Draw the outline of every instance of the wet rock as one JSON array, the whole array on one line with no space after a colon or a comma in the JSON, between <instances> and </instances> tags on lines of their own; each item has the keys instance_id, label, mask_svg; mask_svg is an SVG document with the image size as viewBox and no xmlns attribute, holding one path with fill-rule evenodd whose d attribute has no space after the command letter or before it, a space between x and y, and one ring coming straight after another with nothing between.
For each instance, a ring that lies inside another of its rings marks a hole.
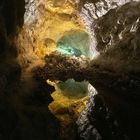
<instances>
[{"instance_id":1,"label":"wet rock","mask_svg":"<svg viewBox=\"0 0 140 140\"><path fill-rule=\"evenodd\" d=\"M104 75L107 79L107 76L115 80L116 78L116 83L114 82L107 85L117 85L117 83L121 83L118 85L127 86L131 86L133 85L131 81L136 81L133 83L140 81L135 77L138 77L140 68L139 65L140 61L139 60L139 53L140 53L138 37L139 39L139 28L140 24L139 20L140 14L139 8L140 10L140 3L138 2L132 2L124 5L115 9L110 10L108 13L94 22L94 26L95 36L97 40L97 46L98 52L99 50L101 54L95 61L93 60L89 69L96 66L100 66L98 68L99 73L104 73ZM139 87L137 83L135 88L139 89Z\"/></svg>"},{"instance_id":2,"label":"wet rock","mask_svg":"<svg viewBox=\"0 0 140 140\"><path fill-rule=\"evenodd\" d=\"M125 140L125 135L121 130L119 124L118 126L118 122L109 107L107 107L107 106L103 100L103 98L99 95L95 95L95 93L92 93L90 97L90 99L87 106L81 114L77 121L78 129L79 136L81 140L89 140L93 139L100 140Z\"/></svg>"},{"instance_id":3,"label":"wet rock","mask_svg":"<svg viewBox=\"0 0 140 140\"><path fill-rule=\"evenodd\" d=\"M95 102L82 113L78 120L79 126L79 134L82 140L87 138L92 139L130 139L134 140L138 138L139 134L137 128L139 125L140 108L139 103L140 96L138 95L140 90L139 85L139 52L139 43L136 38L139 37L139 20L140 14L139 10L140 2L132 2L111 10L106 14L93 22L94 25L95 37L97 40L97 48L100 52L100 56L95 59L90 65L89 70L87 75L92 75L89 81L95 86L99 94L104 100L98 104L98 100L94 99L90 100L89 103ZM95 106L92 111L88 108ZM109 126L111 128L104 128ZM109 132L105 132L106 129ZM87 136L92 136L90 138ZM102 76L99 78L98 76ZM97 110L95 112L93 110ZM93 111L94 113L90 113Z\"/></svg>"}]
</instances>

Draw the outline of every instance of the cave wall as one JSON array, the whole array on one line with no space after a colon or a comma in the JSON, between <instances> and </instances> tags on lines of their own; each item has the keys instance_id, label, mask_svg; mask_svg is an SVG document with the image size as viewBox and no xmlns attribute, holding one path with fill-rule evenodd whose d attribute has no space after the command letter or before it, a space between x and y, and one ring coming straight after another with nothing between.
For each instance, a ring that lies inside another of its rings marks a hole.
<instances>
[{"instance_id":1,"label":"cave wall","mask_svg":"<svg viewBox=\"0 0 140 140\"><path fill-rule=\"evenodd\" d=\"M1 18L3 18L3 22L4 22L7 33L8 34L9 34L15 31L17 26L22 26L24 21L23 16L24 16L25 8L25 1L23 0L18 1L16 0L11 0L13 1L7 0L3 0L0 2Z\"/></svg>"},{"instance_id":2,"label":"cave wall","mask_svg":"<svg viewBox=\"0 0 140 140\"><path fill-rule=\"evenodd\" d=\"M134 140L139 138L139 131L137 128L139 127L140 109L139 101L140 99L139 93L140 91L140 82L139 75L140 77L139 46L139 27L140 23L139 20L140 14L139 9L140 3L132 1L133 2L126 1L121 5L118 4L114 9L108 9L102 16L97 18L92 21L90 28L92 29L94 37L96 40L96 47L100 54L97 58L93 59L91 63L85 65L83 60L79 58L73 60L73 58L68 58L59 54L53 54L46 57L46 65L43 69L44 73L43 77L55 79L65 80L72 77L79 81L86 79L97 89L99 95L91 97L87 106L79 118L77 123L79 132L79 139L85 140L98 139L102 139L106 140L110 139L123 140L128 140L126 139ZM51 69L55 66L56 69ZM82 67L84 64L85 68Z\"/></svg>"},{"instance_id":3,"label":"cave wall","mask_svg":"<svg viewBox=\"0 0 140 140\"><path fill-rule=\"evenodd\" d=\"M94 97L89 101L88 106L81 115L78 120L79 130L80 136L84 139L113 139L121 140L126 139L134 140L139 138L139 133L137 128L139 127L140 109L139 102L140 98L139 93L140 89L139 84L140 67L139 55L140 51L139 42L139 28L140 24L139 20L140 14L139 10L140 2L129 2L118 7L117 5L115 9L110 9L106 14L96 19L92 22L92 27L94 32L94 36L96 40L96 49L100 52L100 56L93 60L90 65L87 72L87 76L93 85L97 90L99 95ZM85 123L87 125L81 125Z\"/></svg>"},{"instance_id":4,"label":"cave wall","mask_svg":"<svg viewBox=\"0 0 140 140\"><path fill-rule=\"evenodd\" d=\"M1 81L2 83L1 84L4 89L3 90L1 89L2 92L6 87L5 88L7 82L8 85L8 82L12 82L12 80L18 79L20 75L20 67L16 61L16 57L17 53L16 48L16 44L14 44L14 34L16 34L16 27L18 26L22 26L23 22L24 8L24 1L17 1L13 0L13 1L4 0L0 2L0 52L1 56L0 54L1 67L0 65L1 71ZM15 76L12 75L14 74ZM5 81L6 83L4 83Z\"/></svg>"},{"instance_id":5,"label":"cave wall","mask_svg":"<svg viewBox=\"0 0 140 140\"><path fill-rule=\"evenodd\" d=\"M57 120L50 112L48 108L48 104L52 101L50 94L54 89L54 88L46 84L45 80L40 79L36 76L30 75L31 73L27 74L24 79L22 78L23 68L21 64L18 60L20 43L17 39L20 31L22 31L23 26L24 22L25 4L25 0L2 0L0 3L0 76L1 74L0 81L0 136L0 140L12 140L10 139L19 140L25 140L25 139L29 140L33 139L36 140L55 139L59 139L59 124ZM23 59L28 63L22 62L25 64L29 63L28 59ZM23 49L22 52L26 52ZM23 45L26 46L26 44Z\"/></svg>"},{"instance_id":6,"label":"cave wall","mask_svg":"<svg viewBox=\"0 0 140 140\"><path fill-rule=\"evenodd\" d=\"M138 2L132 2L124 5L118 8L110 10L108 13L99 19L93 22L93 25L95 36L97 40L97 44L96 48L100 53L101 55L95 60L91 63L91 67L94 65L99 66L99 70L100 69L111 72L118 76L122 76L125 75L123 81L128 80L129 84L127 82L127 86L129 86L134 89L133 85L138 85L136 83L137 79L138 81L137 77L139 77L139 73L140 69L139 64L140 63L139 58L140 49L139 46L139 28L140 24L139 20L140 14L139 8L140 10L140 3ZM132 81L136 81L134 83Z\"/></svg>"},{"instance_id":7,"label":"cave wall","mask_svg":"<svg viewBox=\"0 0 140 140\"><path fill-rule=\"evenodd\" d=\"M0 131L1 135L0 138L1 140L10 139L11 134L13 133L13 129L16 127L17 121L17 117L15 111L11 106L11 103L9 103L8 99L15 94L16 90L18 86L17 84L20 80L20 74L21 70L20 67L16 61L16 57L17 53L16 48L14 42L14 38L13 34L17 33L16 32L16 27L23 24L24 5L24 1L8 0L2 0L0 3L0 76L1 74L0 81L0 115L1 113L0 120Z\"/></svg>"}]
</instances>

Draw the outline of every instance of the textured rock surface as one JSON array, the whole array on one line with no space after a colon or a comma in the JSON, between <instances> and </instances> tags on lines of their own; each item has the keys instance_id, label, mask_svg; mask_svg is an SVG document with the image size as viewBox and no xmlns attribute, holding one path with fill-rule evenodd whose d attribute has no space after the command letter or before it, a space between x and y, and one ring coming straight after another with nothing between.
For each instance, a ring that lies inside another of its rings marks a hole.
<instances>
[{"instance_id":1,"label":"textured rock surface","mask_svg":"<svg viewBox=\"0 0 140 140\"><path fill-rule=\"evenodd\" d=\"M139 70L140 72L139 63L140 65L139 58L139 24L140 26L139 20L140 14L139 10L140 2L132 2L108 11L105 15L100 18L95 20L92 25L92 28L94 28L98 51L100 51L100 55L84 68L77 67L77 65L70 65L69 69L66 68L68 61L63 61L59 65L59 70L52 70L49 68L53 67L53 61L49 62L51 66L45 67L48 68L45 74L49 74L50 78L54 79L58 79L65 80L72 77L78 80L88 79L95 87L103 100L96 104L96 99L90 99L88 106L78 120L79 132L81 139L99 139L128 139L133 140L138 139L139 135L137 127L139 126L140 109L139 102L140 97L139 95L140 87ZM76 59L74 63L79 63ZM67 73L67 74L62 76L62 73ZM92 104L94 100L95 100L95 104ZM103 123L99 123L101 119ZM89 109L93 107L92 111Z\"/></svg>"},{"instance_id":2,"label":"textured rock surface","mask_svg":"<svg viewBox=\"0 0 140 140\"><path fill-rule=\"evenodd\" d=\"M88 31L91 36L91 50L93 50L93 57L97 56L98 55L98 51L95 48L97 44L96 36L94 32L93 23L96 20L103 16L109 11L112 9L119 7L129 2L134 1L140 1L138 0L81 0L79 4L79 7L80 15L83 20ZM112 24L112 21L111 22Z\"/></svg>"},{"instance_id":3,"label":"textured rock surface","mask_svg":"<svg viewBox=\"0 0 140 140\"><path fill-rule=\"evenodd\" d=\"M78 123L80 134L81 139L98 139L115 139L119 140L128 139L137 139L139 136L137 128L139 126L140 108L139 103L140 95L139 97L140 85L139 73L140 69L139 66L140 62L139 55L140 50L139 45L139 27L140 25L139 20L140 14L139 10L140 2L132 2L126 4L122 6L111 10L105 15L98 19L94 21L92 25L95 32L94 33L97 43L97 48L100 52L100 56L90 64L90 73L94 74L91 79L93 78L93 84L97 89L104 101L96 104L96 98L89 101L89 107L87 107L79 119ZM100 89L102 85L111 90L107 90L104 88ZM117 90L112 90L112 88L115 89ZM92 110L90 108L94 107ZM99 83L96 85L95 83ZM96 111L96 107L98 108Z\"/></svg>"},{"instance_id":4,"label":"textured rock surface","mask_svg":"<svg viewBox=\"0 0 140 140\"><path fill-rule=\"evenodd\" d=\"M49 85L47 85L45 81L43 81L34 75L34 78L32 78L33 75L28 71L28 75L27 72L24 78L22 75L23 71L23 67L27 66L30 62L31 58L30 56L29 59L22 59L26 62L20 62L20 65L16 59L20 52L25 52L24 48L17 48L19 45L19 43L16 36L17 32L17 28L21 28L23 25L24 18L23 18L25 10L25 4L24 0L2 0L0 3L0 76L0 134L0 140L26 140L24 139L30 140L34 139L35 140L43 140L48 139L52 140L55 139L59 139L59 123L56 119L50 112L48 109L48 105L52 100L50 93L55 89ZM22 68L21 64L25 64ZM24 40L23 38L20 40Z\"/></svg>"},{"instance_id":5,"label":"textured rock surface","mask_svg":"<svg viewBox=\"0 0 140 140\"><path fill-rule=\"evenodd\" d=\"M140 24L139 20L140 14L139 8L140 10L140 3L138 2L130 2L132 3L128 3L123 6L119 8L114 9L110 11L104 16L102 17L98 20L93 23L94 24L95 34L97 38L97 48L100 52L101 54L96 60L95 64L93 59L93 64L91 64L91 68L94 65L101 67L98 69L103 69L103 70L112 72L112 74L124 76L123 82L128 80L130 83L126 86L133 86L133 81L136 81L135 86L136 84L138 89L139 88L138 83L139 79L140 63L139 55L140 51L139 42L140 32L139 27L140 29Z\"/></svg>"},{"instance_id":6,"label":"textured rock surface","mask_svg":"<svg viewBox=\"0 0 140 140\"><path fill-rule=\"evenodd\" d=\"M7 92L10 94L13 92L9 93L11 86L10 84L15 85L13 84L17 85L13 82L21 80L20 79L20 76L21 70L16 60L16 56L17 52L14 42L14 38L11 34L15 34L16 28L16 26L21 26L23 23L24 5L24 1L20 1L20 2L15 0L11 1L6 1L2 0L0 3L0 72L1 76L0 81L0 94L3 95ZM16 6L19 5L19 7Z\"/></svg>"},{"instance_id":7,"label":"textured rock surface","mask_svg":"<svg viewBox=\"0 0 140 140\"><path fill-rule=\"evenodd\" d=\"M124 140L126 136L122 133L118 125L118 123L115 119L112 112L110 110L104 102L101 96L97 95L94 95L97 93L92 93L92 94L90 97L90 98L89 102L87 106L81 114L77 122L78 127L78 131L80 139L85 140L89 140L93 139L98 140L119 140ZM95 92L94 90L93 92Z\"/></svg>"}]
</instances>

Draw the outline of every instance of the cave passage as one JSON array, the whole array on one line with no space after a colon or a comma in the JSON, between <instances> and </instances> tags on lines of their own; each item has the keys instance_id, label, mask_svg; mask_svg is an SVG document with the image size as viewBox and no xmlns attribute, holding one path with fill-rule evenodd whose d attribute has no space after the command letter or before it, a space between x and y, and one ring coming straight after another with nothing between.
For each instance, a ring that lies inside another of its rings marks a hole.
<instances>
[{"instance_id":1,"label":"cave passage","mask_svg":"<svg viewBox=\"0 0 140 140\"><path fill-rule=\"evenodd\" d=\"M72 57L73 56L78 57L83 56L90 59L91 58L90 47L90 38L87 32L80 30L71 30L66 32L65 32L63 36L58 40L57 45L57 51L64 55ZM73 79L69 79L65 82L59 82L57 85L58 89L60 89L61 93L66 96L68 96L72 98L78 98L82 97L87 96L88 92L88 87L89 83L86 81L78 82Z\"/></svg>"},{"instance_id":2,"label":"cave passage","mask_svg":"<svg viewBox=\"0 0 140 140\"><path fill-rule=\"evenodd\" d=\"M91 57L90 46L90 38L87 32L80 30L72 30L65 32L63 36L57 41L57 51L63 54L70 56L74 56L78 57L82 55L84 55L84 56L89 58Z\"/></svg>"}]
</instances>

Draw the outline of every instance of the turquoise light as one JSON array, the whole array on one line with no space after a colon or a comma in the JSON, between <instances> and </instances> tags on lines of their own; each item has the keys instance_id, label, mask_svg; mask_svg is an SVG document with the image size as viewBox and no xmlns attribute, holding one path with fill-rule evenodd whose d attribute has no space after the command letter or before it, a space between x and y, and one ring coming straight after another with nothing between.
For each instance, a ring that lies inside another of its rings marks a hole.
<instances>
[{"instance_id":1,"label":"turquoise light","mask_svg":"<svg viewBox=\"0 0 140 140\"><path fill-rule=\"evenodd\" d=\"M57 51L67 56L74 56L78 57L82 55L83 55L88 58L90 58L90 40L89 36L85 31L77 30L73 30L66 32L57 42ZM73 79L68 79L67 81L63 82L59 82L57 85L57 86L65 96L76 98L80 98L85 97L88 93L88 85L89 83L85 81L81 82L77 82Z\"/></svg>"},{"instance_id":2,"label":"turquoise light","mask_svg":"<svg viewBox=\"0 0 140 140\"><path fill-rule=\"evenodd\" d=\"M69 44L64 44L59 42L57 45L57 51L63 54L71 56L77 56L77 57L83 54L82 53L80 50L68 45Z\"/></svg>"},{"instance_id":3,"label":"turquoise light","mask_svg":"<svg viewBox=\"0 0 140 140\"><path fill-rule=\"evenodd\" d=\"M79 30L72 30L65 32L61 38L57 41L57 51L65 55L74 56L80 57L78 56L84 55L86 57L90 58L91 55L90 50L90 39L89 35L85 31Z\"/></svg>"},{"instance_id":4,"label":"turquoise light","mask_svg":"<svg viewBox=\"0 0 140 140\"><path fill-rule=\"evenodd\" d=\"M69 97L77 98L81 98L87 95L88 93L88 85L89 83L85 81L79 82L77 82L73 79L68 79L67 81L63 82L59 82L57 85L57 86L61 91L62 94Z\"/></svg>"}]
</instances>

